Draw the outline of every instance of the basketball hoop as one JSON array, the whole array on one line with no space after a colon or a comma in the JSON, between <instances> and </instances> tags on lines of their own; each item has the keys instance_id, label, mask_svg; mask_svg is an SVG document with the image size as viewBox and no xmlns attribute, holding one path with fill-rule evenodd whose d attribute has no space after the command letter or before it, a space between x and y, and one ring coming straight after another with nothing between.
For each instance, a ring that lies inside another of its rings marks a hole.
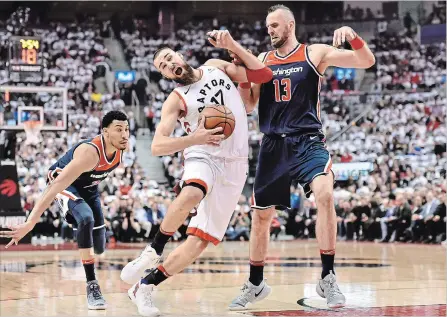
<instances>
[{"instance_id":1,"label":"basketball hoop","mask_svg":"<svg viewBox=\"0 0 447 317\"><path fill-rule=\"evenodd\" d=\"M23 122L24 128L26 135L26 139L25 144L30 144L37 145L40 141L40 133L42 126L42 122L40 121L25 121L27 122Z\"/></svg>"}]
</instances>

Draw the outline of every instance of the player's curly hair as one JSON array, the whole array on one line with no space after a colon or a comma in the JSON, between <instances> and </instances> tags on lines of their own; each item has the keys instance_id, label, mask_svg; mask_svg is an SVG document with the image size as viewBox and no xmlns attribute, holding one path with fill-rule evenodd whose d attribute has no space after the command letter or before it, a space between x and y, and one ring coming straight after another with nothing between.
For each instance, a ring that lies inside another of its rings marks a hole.
<instances>
[{"instance_id":1,"label":"player's curly hair","mask_svg":"<svg viewBox=\"0 0 447 317\"><path fill-rule=\"evenodd\" d=\"M102 119L102 123L101 124L102 128L107 128L114 120L123 121L128 121L128 117L127 116L124 112L120 111L111 111L107 113L106 113Z\"/></svg>"}]
</instances>

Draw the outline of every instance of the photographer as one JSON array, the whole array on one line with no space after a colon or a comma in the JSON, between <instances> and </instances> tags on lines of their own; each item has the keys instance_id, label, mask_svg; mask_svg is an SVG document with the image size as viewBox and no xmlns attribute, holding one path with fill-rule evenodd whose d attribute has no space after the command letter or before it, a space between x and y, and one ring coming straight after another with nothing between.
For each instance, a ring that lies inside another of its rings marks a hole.
<instances>
[{"instance_id":1,"label":"photographer","mask_svg":"<svg viewBox=\"0 0 447 317\"><path fill-rule=\"evenodd\" d=\"M240 240L242 239L248 241L249 239L249 234L250 220L246 212L244 212L239 204L238 204L230 222L230 225L227 230L226 234L229 240Z\"/></svg>"},{"instance_id":2,"label":"photographer","mask_svg":"<svg viewBox=\"0 0 447 317\"><path fill-rule=\"evenodd\" d=\"M130 208L133 204L133 200L129 199L122 198L120 202L120 207L118 213L121 219L120 225L119 236L119 240L122 242L134 242L138 238L141 231L141 227L136 219L133 210Z\"/></svg>"}]
</instances>

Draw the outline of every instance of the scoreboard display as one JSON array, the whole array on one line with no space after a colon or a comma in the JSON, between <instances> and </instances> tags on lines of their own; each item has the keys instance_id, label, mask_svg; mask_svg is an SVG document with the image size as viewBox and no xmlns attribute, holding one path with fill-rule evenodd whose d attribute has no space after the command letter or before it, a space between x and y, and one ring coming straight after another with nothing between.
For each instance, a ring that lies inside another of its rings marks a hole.
<instances>
[{"instance_id":1,"label":"scoreboard display","mask_svg":"<svg viewBox=\"0 0 447 317\"><path fill-rule=\"evenodd\" d=\"M9 77L12 82L36 83L41 82L43 73L43 65L41 39L40 37L20 36L11 36L9 40Z\"/></svg>"}]
</instances>

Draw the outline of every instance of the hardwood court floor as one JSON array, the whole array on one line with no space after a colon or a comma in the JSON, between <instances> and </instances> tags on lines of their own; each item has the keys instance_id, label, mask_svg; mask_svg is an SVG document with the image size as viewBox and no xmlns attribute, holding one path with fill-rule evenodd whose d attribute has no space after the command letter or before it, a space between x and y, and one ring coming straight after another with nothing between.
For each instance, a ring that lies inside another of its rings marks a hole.
<instances>
[{"instance_id":1,"label":"hardwood court floor","mask_svg":"<svg viewBox=\"0 0 447 317\"><path fill-rule=\"evenodd\" d=\"M316 241L271 242L268 263L265 269L265 276L273 289L272 294L265 300L256 304L249 310L242 313L226 311L226 307L248 277L248 242L226 242L217 247L210 246L199 260L182 273L169 279L159 287L155 297L156 306L167 316L385 316L446 316L446 289L445 270L446 260L444 247L431 245L385 244L345 242L337 243L336 270L340 287L347 298L347 308L336 311L326 309L325 300L318 297L315 291L315 283L320 272L320 261ZM84 272L75 250L30 251L5 251L1 245L0 264L0 316L73 316L138 315L136 308L127 297L127 290L130 286L119 280L120 268L139 254L142 245L132 245L127 249L110 249L99 259L96 273L109 307L106 311L88 311L86 304ZM166 254L178 244L169 244Z\"/></svg>"}]
</instances>

